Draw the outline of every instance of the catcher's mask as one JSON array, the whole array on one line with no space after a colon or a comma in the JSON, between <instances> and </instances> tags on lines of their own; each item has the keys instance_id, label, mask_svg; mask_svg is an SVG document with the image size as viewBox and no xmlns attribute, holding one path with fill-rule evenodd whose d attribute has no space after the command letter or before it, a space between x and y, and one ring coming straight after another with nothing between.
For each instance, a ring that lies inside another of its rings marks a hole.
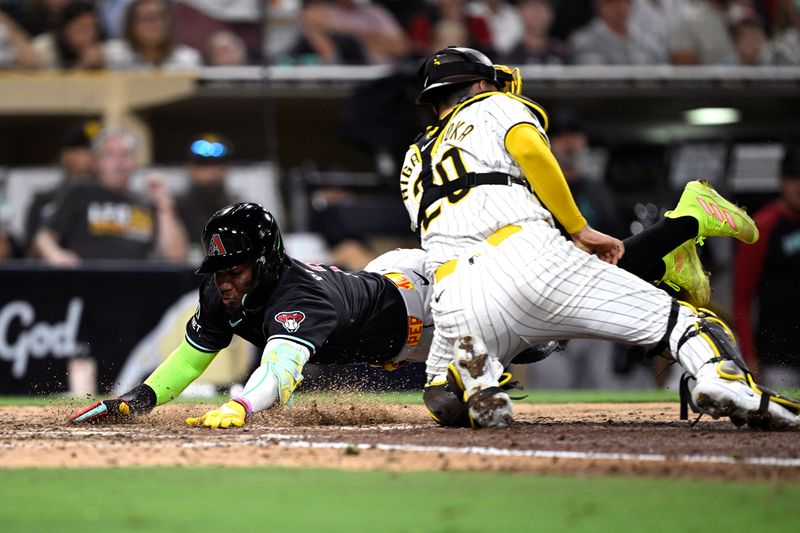
<instances>
[{"instance_id":1,"label":"catcher's mask","mask_svg":"<svg viewBox=\"0 0 800 533\"><path fill-rule=\"evenodd\" d=\"M237 203L225 207L215 213L206 224L202 236L202 243L206 250L206 255L196 274L214 273L231 269L250 262L252 269L253 285L243 299L242 306L246 309L256 309L263 306L269 294L288 263L288 259L277 223L271 213L258 204L252 203Z\"/></svg>"},{"instance_id":2,"label":"catcher's mask","mask_svg":"<svg viewBox=\"0 0 800 533\"><path fill-rule=\"evenodd\" d=\"M416 100L417 104L431 103L431 96L438 88L480 80L485 80L499 86L495 68L489 58L484 54L471 48L450 46L437 52L428 58L419 69L418 76L422 82L423 88Z\"/></svg>"}]
</instances>

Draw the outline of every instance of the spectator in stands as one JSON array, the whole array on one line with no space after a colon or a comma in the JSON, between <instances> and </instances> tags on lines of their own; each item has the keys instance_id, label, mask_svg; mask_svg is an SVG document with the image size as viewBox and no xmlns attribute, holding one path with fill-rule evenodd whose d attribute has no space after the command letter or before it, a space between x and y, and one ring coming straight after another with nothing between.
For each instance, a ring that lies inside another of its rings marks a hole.
<instances>
[{"instance_id":1,"label":"spectator in stands","mask_svg":"<svg viewBox=\"0 0 800 533\"><path fill-rule=\"evenodd\" d=\"M502 63L515 65L534 64L548 64L555 65L568 63L569 51L565 43L549 36L549 32L553 17L552 0L521 0L519 4L519 11L524 29L522 38L502 59Z\"/></svg>"},{"instance_id":2,"label":"spectator in stands","mask_svg":"<svg viewBox=\"0 0 800 533\"><path fill-rule=\"evenodd\" d=\"M220 30L213 33L208 39L206 47L206 64L213 66L230 66L245 65L249 62L247 49L243 40L236 34L228 30Z\"/></svg>"},{"instance_id":3,"label":"spectator in stands","mask_svg":"<svg viewBox=\"0 0 800 533\"><path fill-rule=\"evenodd\" d=\"M59 154L59 164L63 171L62 181L53 189L38 193L33 197L26 216L25 235L28 240L28 255L36 256L33 244L34 236L43 225L46 219L52 215L56 207L56 199L68 189L71 185L79 182L91 180L94 167L94 159L91 145L94 138L99 132L101 127L98 121L81 121L70 128Z\"/></svg>"},{"instance_id":4,"label":"spectator in stands","mask_svg":"<svg viewBox=\"0 0 800 533\"><path fill-rule=\"evenodd\" d=\"M193 139L189 146L187 168L190 179L189 187L184 194L176 198L176 208L188 236L191 252L203 254L200 248L200 236L205 224L213 213L225 206L237 202L227 191L225 183L234 149L233 145L222 136L208 133Z\"/></svg>"},{"instance_id":5,"label":"spectator in stands","mask_svg":"<svg viewBox=\"0 0 800 533\"><path fill-rule=\"evenodd\" d=\"M137 165L137 140L131 134L121 130L111 130L100 133L93 143L96 162L97 181L72 184L57 200L55 211L35 236L35 245L39 254L50 264L60 266L75 266L84 260L138 260L152 258L174 261L184 261L188 258L186 236L175 209L173 201L163 183L152 177L148 182L150 201L128 191L129 180Z\"/></svg>"},{"instance_id":6,"label":"spectator in stands","mask_svg":"<svg viewBox=\"0 0 800 533\"><path fill-rule=\"evenodd\" d=\"M154 67L175 70L196 68L201 65L201 56L198 50L176 43L174 33L174 18L170 3L166 0L134 0L126 13L124 28L124 40L111 40L106 43L105 54L107 67L116 70L140 69Z\"/></svg>"},{"instance_id":7,"label":"spectator in stands","mask_svg":"<svg viewBox=\"0 0 800 533\"><path fill-rule=\"evenodd\" d=\"M98 0L96 3L105 35L109 38L117 39L123 37L124 31L124 19L129 6L133 0Z\"/></svg>"},{"instance_id":8,"label":"spectator in stands","mask_svg":"<svg viewBox=\"0 0 800 533\"><path fill-rule=\"evenodd\" d=\"M660 63L664 57L664 52L656 47L654 43L643 40L638 36L629 32L629 20L631 12L631 0L595 0L594 4L597 14L590 24L574 33L570 39L570 46L574 62L580 64L639 65Z\"/></svg>"},{"instance_id":9,"label":"spectator in stands","mask_svg":"<svg viewBox=\"0 0 800 533\"><path fill-rule=\"evenodd\" d=\"M209 36L219 31L229 31L238 36L243 42L248 52L247 56L260 57L262 42L263 11L265 3L269 3L269 0L182 0L176 0L174 4L176 25L176 38L178 42L192 47L196 49L203 49L207 44Z\"/></svg>"},{"instance_id":10,"label":"spectator in stands","mask_svg":"<svg viewBox=\"0 0 800 533\"><path fill-rule=\"evenodd\" d=\"M14 249L13 242L9 234L2 228L0 228L0 261L8 259L14 257Z\"/></svg>"},{"instance_id":11,"label":"spectator in stands","mask_svg":"<svg viewBox=\"0 0 800 533\"><path fill-rule=\"evenodd\" d=\"M760 370L762 380L768 385L783 388L800 387L800 325L795 307L800 298L800 144L787 148L781 167L781 196L757 212L754 217L760 232L760 239L753 245L739 248L735 261L733 301L734 322L742 353L752 369Z\"/></svg>"},{"instance_id":12,"label":"spectator in stands","mask_svg":"<svg viewBox=\"0 0 800 533\"><path fill-rule=\"evenodd\" d=\"M416 14L410 19L408 31L411 42L412 51L415 56L427 56L433 48L433 43L437 26L442 21L451 21L466 27L468 37L466 42L460 44L477 49L493 57L494 55L492 34L486 19L481 16L469 13L465 8L465 0L436 0L434 4Z\"/></svg>"},{"instance_id":13,"label":"spectator in stands","mask_svg":"<svg viewBox=\"0 0 800 533\"><path fill-rule=\"evenodd\" d=\"M428 52L432 54L439 50L453 45L462 46L466 46L469 41L469 34L467 26L461 21L442 19L434 25L432 38Z\"/></svg>"},{"instance_id":14,"label":"spectator in stands","mask_svg":"<svg viewBox=\"0 0 800 533\"><path fill-rule=\"evenodd\" d=\"M586 172L591 161L588 136L581 120L574 112L565 111L554 115L548 133L552 152L556 158L569 185L577 205L591 226L605 233L622 237L628 234L614 193L603 181L598 181L587 178Z\"/></svg>"},{"instance_id":15,"label":"spectator in stands","mask_svg":"<svg viewBox=\"0 0 800 533\"><path fill-rule=\"evenodd\" d=\"M332 64L339 63L354 63L383 64L393 62L406 56L409 50L408 40L400 25L386 9L367 0L329 0L310 2L302 11L302 28L304 39L309 47L322 63Z\"/></svg>"},{"instance_id":16,"label":"spectator in stands","mask_svg":"<svg viewBox=\"0 0 800 533\"><path fill-rule=\"evenodd\" d=\"M2 3L2 10L12 17L27 35L32 36L36 36L42 33L55 29L63 11L70 0L22 0L17 2L9 1Z\"/></svg>"},{"instance_id":17,"label":"spectator in stands","mask_svg":"<svg viewBox=\"0 0 800 533\"><path fill-rule=\"evenodd\" d=\"M11 17L0 11L0 68L30 68L39 66L38 56L34 52L27 34Z\"/></svg>"},{"instance_id":18,"label":"spectator in stands","mask_svg":"<svg viewBox=\"0 0 800 533\"><path fill-rule=\"evenodd\" d=\"M670 48L672 63L678 65L709 65L736 64L736 53L733 41L729 29L730 20L728 15L731 0L702 0L685 4L671 30Z\"/></svg>"},{"instance_id":19,"label":"spectator in stands","mask_svg":"<svg viewBox=\"0 0 800 533\"><path fill-rule=\"evenodd\" d=\"M41 65L46 68L79 69L95 69L104 67L104 60L102 44L102 33L99 19L93 2L85 0L72 0L62 12L59 22L54 30L41 34L34 39L32 45L39 57Z\"/></svg>"},{"instance_id":20,"label":"spectator in stands","mask_svg":"<svg viewBox=\"0 0 800 533\"><path fill-rule=\"evenodd\" d=\"M553 2L554 16L554 20L551 35L555 38L567 42L571 34L578 29L590 23L596 14L593 4L593 0L558 0Z\"/></svg>"},{"instance_id":21,"label":"spectator in stands","mask_svg":"<svg viewBox=\"0 0 800 533\"><path fill-rule=\"evenodd\" d=\"M737 59L736 64L747 66L760 66L769 65L773 63L772 51L771 51L766 33L761 23L754 20L743 20L735 25L732 30Z\"/></svg>"},{"instance_id":22,"label":"spectator in stands","mask_svg":"<svg viewBox=\"0 0 800 533\"><path fill-rule=\"evenodd\" d=\"M633 0L631 14L629 21L629 31L637 40L649 42L649 47L660 51L659 63L670 63L670 57L669 49L670 43L670 28L674 25L685 0Z\"/></svg>"},{"instance_id":23,"label":"spectator in stands","mask_svg":"<svg viewBox=\"0 0 800 533\"><path fill-rule=\"evenodd\" d=\"M276 64L292 63L292 54L300 41L301 35L300 27L298 22L302 8L302 0L267 0L265 4L265 10L262 51L264 56L269 63Z\"/></svg>"},{"instance_id":24,"label":"spectator in stands","mask_svg":"<svg viewBox=\"0 0 800 533\"><path fill-rule=\"evenodd\" d=\"M504 0L479 0L467 4L467 12L478 17L485 19L488 23L492 39L492 46L498 56L501 57L511 51L520 41L523 37L523 24L520 12L516 5Z\"/></svg>"},{"instance_id":25,"label":"spectator in stands","mask_svg":"<svg viewBox=\"0 0 800 533\"><path fill-rule=\"evenodd\" d=\"M773 19L772 31L774 36L773 43L776 64L789 65L800 65L800 6L791 0L780 0L776 7L776 13Z\"/></svg>"}]
</instances>

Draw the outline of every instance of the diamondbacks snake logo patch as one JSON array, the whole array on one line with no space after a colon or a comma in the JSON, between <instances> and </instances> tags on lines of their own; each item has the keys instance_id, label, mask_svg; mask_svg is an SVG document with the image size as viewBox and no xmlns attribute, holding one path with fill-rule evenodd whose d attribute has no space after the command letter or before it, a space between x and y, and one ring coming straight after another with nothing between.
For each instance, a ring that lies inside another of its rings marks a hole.
<instances>
[{"instance_id":1,"label":"diamondbacks snake logo patch","mask_svg":"<svg viewBox=\"0 0 800 533\"><path fill-rule=\"evenodd\" d=\"M288 332L293 333L299 330L301 324L305 319L305 313L298 311L292 311L290 312L281 312L275 315L274 319L283 325L283 326Z\"/></svg>"}]
</instances>

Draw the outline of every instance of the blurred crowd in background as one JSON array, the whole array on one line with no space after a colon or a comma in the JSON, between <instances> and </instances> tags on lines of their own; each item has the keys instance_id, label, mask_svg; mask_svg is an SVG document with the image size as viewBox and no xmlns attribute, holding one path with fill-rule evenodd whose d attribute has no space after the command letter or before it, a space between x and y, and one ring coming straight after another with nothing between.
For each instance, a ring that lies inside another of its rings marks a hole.
<instances>
[{"instance_id":1,"label":"blurred crowd in background","mask_svg":"<svg viewBox=\"0 0 800 533\"><path fill-rule=\"evenodd\" d=\"M450 44L469 46L481 50L501 64L718 65L800 65L800 2L796 0L315 0L19 0L0 0L0 68L98 69L125 70L153 68L175 69L256 64L295 65L343 64L385 64L427 55Z\"/></svg>"},{"instance_id":2,"label":"blurred crowd in background","mask_svg":"<svg viewBox=\"0 0 800 533\"><path fill-rule=\"evenodd\" d=\"M0 69L138 70L149 69L181 70L209 66L264 65L372 65L408 63L451 44L478 48L498 63L513 65L800 65L800 0L267 0L0 0ZM199 133L187 141L182 171L188 185L178 194L168 189L159 175L139 166L139 140L128 131L104 129L97 121L80 120L68 131L58 154L53 154L61 174L56 187L37 191L25 207L24 231L14 236L0 224L0 259L31 259L62 267L75 267L86 261L155 259L184 267L196 264L202 251L198 238L209 214L236 200L253 200L232 194L228 175L237 162L235 147L224 133ZM418 82L407 72L372 81L355 91L342 110L343 140L375 154L383 197L359 203L360 181L317 184L307 198L315 214L310 229L322 235L326 255L315 257L351 270L361 269L383 249L370 240L369 230L404 231L408 234L384 247L415 245L397 190L397 158L409 143L408 128ZM721 275L732 295L729 309L746 352L763 354L762 361L794 370L793 382L800 383L800 324L785 304L800 301L800 148L787 145L780 164L780 197L759 198L755 208L775 199L756 214L763 237L757 246L721 257L702 253L709 269ZM628 170L610 171L606 151L592 143L579 115L555 109L548 134L553 151L586 218L595 228L622 238L656 221L669 205L620 205L620 192L649 172L665 179L665 152L629 154ZM552 372L540 372L542 386L575 387L604 385L593 380L615 372L586 373L578 358L599 358L602 351L617 373L630 371L630 357L608 343L544 362L549 365L569 364L558 384ZM286 189L286 176L281 176L289 232L298 230L291 213L296 194ZM131 179L136 174L147 173L145 190L131 193ZM685 158L703 163L716 159L698 151ZM682 183L669 180L676 198ZM639 193L648 188L646 179L639 179ZM381 154L390 162L382 167Z\"/></svg>"},{"instance_id":3,"label":"blurred crowd in background","mask_svg":"<svg viewBox=\"0 0 800 533\"><path fill-rule=\"evenodd\" d=\"M198 239L210 214L235 201L225 183L234 149L232 143L220 135L209 133L196 136L187 146L185 171L188 176L188 185L181 195L172 194L158 173L139 168L139 140L132 133L123 129L102 129L98 121L81 119L68 131L57 158L62 176L55 187L38 191L29 201L24 219L24 236L15 240L0 228L0 258L40 259L53 266L74 267L85 261L100 260L158 260L181 264L197 261L200 252ZM141 195L131 191L131 180L139 169L147 171L145 192Z\"/></svg>"}]
</instances>

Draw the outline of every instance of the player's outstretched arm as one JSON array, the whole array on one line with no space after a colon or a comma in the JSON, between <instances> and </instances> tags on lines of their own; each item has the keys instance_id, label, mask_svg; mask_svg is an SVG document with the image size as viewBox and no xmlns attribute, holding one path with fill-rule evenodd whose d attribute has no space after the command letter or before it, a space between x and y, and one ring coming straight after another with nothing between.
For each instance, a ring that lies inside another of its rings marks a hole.
<instances>
[{"instance_id":1,"label":"player's outstretched arm","mask_svg":"<svg viewBox=\"0 0 800 533\"><path fill-rule=\"evenodd\" d=\"M156 394L148 385L142 384L118 398L99 401L73 415L70 420L75 423L120 422L135 415L147 414L156 404Z\"/></svg>"},{"instance_id":2,"label":"player's outstretched arm","mask_svg":"<svg viewBox=\"0 0 800 533\"><path fill-rule=\"evenodd\" d=\"M178 348L140 385L118 398L99 401L70 417L74 423L93 422L119 422L133 415L146 414L154 407L168 402L175 398L192 382L198 378L214 358L217 352L204 352L192 346L185 339Z\"/></svg>"},{"instance_id":3,"label":"player's outstretched arm","mask_svg":"<svg viewBox=\"0 0 800 533\"><path fill-rule=\"evenodd\" d=\"M306 346L284 339L272 339L267 343L262 356L261 364L253 373L248 380L241 395L228 401L223 405L200 416L187 418L185 423L190 426L202 426L214 429L220 428L243 427L249 415L267 409L279 401L283 405L287 405L295 388L303 380L302 371L303 367L312 354Z\"/></svg>"}]
</instances>

